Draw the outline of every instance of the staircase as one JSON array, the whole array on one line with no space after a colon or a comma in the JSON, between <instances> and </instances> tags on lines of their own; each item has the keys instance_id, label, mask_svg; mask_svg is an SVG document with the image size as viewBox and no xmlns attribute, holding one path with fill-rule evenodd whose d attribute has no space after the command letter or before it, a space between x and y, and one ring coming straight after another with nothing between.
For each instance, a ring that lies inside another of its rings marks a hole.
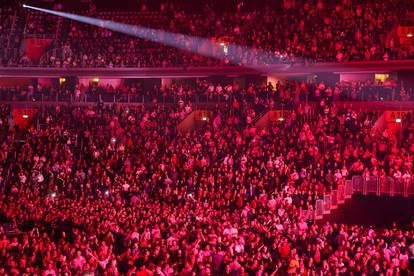
<instances>
[{"instance_id":1,"label":"staircase","mask_svg":"<svg viewBox=\"0 0 414 276\"><path fill-rule=\"evenodd\" d=\"M253 124L257 125L256 124L258 120L259 121L268 111L265 111L267 110L261 112L253 118L252 123Z\"/></svg>"},{"instance_id":2,"label":"staircase","mask_svg":"<svg viewBox=\"0 0 414 276\"><path fill-rule=\"evenodd\" d=\"M414 179L404 181L399 179L395 179L391 177L384 177L380 178L376 176L363 177L358 175L352 177L352 180L346 180L344 185L338 185L338 190L333 190L329 195L325 195L322 199L316 201L315 210L313 211L303 211L303 217L307 219L314 219L320 221L325 221L334 218L338 218L344 215L344 211L340 210L345 207L338 208L338 206L347 203L347 201L356 197L374 197L378 199L383 198L414 198Z\"/></svg>"},{"instance_id":3,"label":"staircase","mask_svg":"<svg viewBox=\"0 0 414 276\"><path fill-rule=\"evenodd\" d=\"M384 196L354 195L351 199L347 200L343 206L331 211L330 215L325 215L322 219L318 221L321 225L327 222L334 223L343 223L351 225L363 225L367 226L374 225L377 227L384 227L388 226L393 222L400 224L406 224L408 220L412 219L414 216L414 197L394 197Z\"/></svg>"},{"instance_id":4,"label":"staircase","mask_svg":"<svg viewBox=\"0 0 414 276\"><path fill-rule=\"evenodd\" d=\"M16 157L14 153L14 149L12 149L8 154L6 160L5 159L1 165L3 169L0 175L3 179L0 183L0 195L3 195L6 191L6 183L10 183L11 173L12 175L13 164L15 163ZM10 143L15 140L14 139L14 133L9 131L5 131L7 132L1 132L0 135L0 143Z\"/></svg>"},{"instance_id":5,"label":"staircase","mask_svg":"<svg viewBox=\"0 0 414 276\"><path fill-rule=\"evenodd\" d=\"M193 111L187 115L183 120L178 123L177 128L177 132L181 133L185 133L195 128L195 111Z\"/></svg>"},{"instance_id":6,"label":"staircase","mask_svg":"<svg viewBox=\"0 0 414 276\"><path fill-rule=\"evenodd\" d=\"M12 61L17 62L20 57L20 53L21 41L22 33L24 28L25 22L24 18L22 17L16 12L14 17L13 22L9 31L8 39L6 49L5 51L7 59L11 59Z\"/></svg>"},{"instance_id":7,"label":"staircase","mask_svg":"<svg viewBox=\"0 0 414 276\"><path fill-rule=\"evenodd\" d=\"M322 199L317 200L315 206L315 210L311 211L301 211L304 212L300 215L306 219L322 220L325 216L330 214L339 207L352 197L352 180L346 180L344 184L339 184L337 189L331 191L329 195L324 195Z\"/></svg>"}]
</instances>

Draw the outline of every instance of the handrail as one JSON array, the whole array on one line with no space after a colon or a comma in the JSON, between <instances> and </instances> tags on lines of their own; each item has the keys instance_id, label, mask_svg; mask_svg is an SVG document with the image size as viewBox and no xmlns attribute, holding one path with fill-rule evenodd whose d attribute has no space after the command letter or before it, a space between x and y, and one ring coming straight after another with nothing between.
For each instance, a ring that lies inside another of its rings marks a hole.
<instances>
[{"instance_id":1,"label":"handrail","mask_svg":"<svg viewBox=\"0 0 414 276\"><path fill-rule=\"evenodd\" d=\"M258 114L252 119L252 123L254 124L261 118L265 115L267 111L268 111L270 110L266 109L262 111Z\"/></svg>"},{"instance_id":2,"label":"handrail","mask_svg":"<svg viewBox=\"0 0 414 276\"><path fill-rule=\"evenodd\" d=\"M36 93L30 96L20 96L18 90L14 93L5 91L5 93L0 93L0 103L5 104L10 104L14 106L22 105L29 106L56 105L54 104L65 105L94 105L99 102L105 104L139 105L152 106L155 104L151 101L147 101L142 94L130 94L130 93L121 95L112 93L107 93L91 95L91 94L82 95L77 98L70 94L63 94L55 93L48 95L40 93ZM219 99L212 100L207 98L203 99L196 96L196 100L192 99L186 100L186 103L192 103L192 109L203 108L213 108L217 106L224 106L229 105L228 101L222 101ZM157 100L157 105L162 106L173 106L178 104L178 98L170 99L166 100L163 96L155 97ZM272 107L272 109L280 109L291 110L294 108L294 104L289 104L279 103ZM257 120L271 108L267 107L263 107L262 111L253 119Z\"/></svg>"},{"instance_id":3,"label":"handrail","mask_svg":"<svg viewBox=\"0 0 414 276\"><path fill-rule=\"evenodd\" d=\"M233 64L212 66L203 65L197 66L173 65L165 67L141 67L124 65L118 68L131 69L166 69L164 70L173 69L181 69L185 68L186 70L203 69L232 69L237 70L240 75L244 71L250 74L254 72L258 73L262 71L264 67L266 68L269 73L274 72L294 73L321 72L334 72L338 73L345 72L349 72L355 70L360 70L376 72L384 72L382 68L386 67L390 71L401 69L407 70L414 68L414 58L409 59L398 59L385 61L381 60L348 61L346 62L332 62L326 61L304 66L301 64L294 64L291 66L284 64L258 65L253 65L248 67L241 67ZM113 70L119 67L106 65L101 67L92 67L94 66L83 67L80 69L87 69L92 70L106 68L109 70ZM22 68L37 68L45 68L45 66L33 64L34 65L26 65ZM0 69L13 68L12 66L2 65ZM69 67L69 69L75 70L80 68L78 67ZM15 67L21 68L23 66L19 65ZM57 69L63 69L58 67L51 67Z\"/></svg>"},{"instance_id":4,"label":"handrail","mask_svg":"<svg viewBox=\"0 0 414 276\"><path fill-rule=\"evenodd\" d=\"M312 216L317 220L322 219L324 214L329 214L331 210L335 208L334 202L343 203L344 199L351 198L353 194L382 196L400 196L405 197L414 196L414 178L393 177L387 176L380 177L376 176L366 176L354 175L351 180L346 180L344 185L338 185L338 189L330 192L329 194L324 196L323 199L317 200Z\"/></svg>"}]
</instances>

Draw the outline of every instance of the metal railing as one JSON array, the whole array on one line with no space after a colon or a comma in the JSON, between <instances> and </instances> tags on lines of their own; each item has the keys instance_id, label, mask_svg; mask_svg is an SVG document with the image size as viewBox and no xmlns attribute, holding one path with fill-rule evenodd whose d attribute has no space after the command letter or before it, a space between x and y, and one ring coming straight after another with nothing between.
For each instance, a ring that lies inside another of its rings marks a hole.
<instances>
[{"instance_id":1,"label":"metal railing","mask_svg":"<svg viewBox=\"0 0 414 276\"><path fill-rule=\"evenodd\" d=\"M329 195L324 195L322 199L316 200L315 210L306 212L302 211L300 215L307 219L313 218L317 220L323 218L323 215L328 214L340 204L344 203L345 199L351 198L353 194L385 196L401 196L403 197L414 196L414 179L410 178L395 178L387 176L386 177L368 176L364 177L356 174L351 180L346 180L344 184L340 184L336 190L332 190ZM308 212L314 212L311 214Z\"/></svg>"},{"instance_id":2,"label":"metal railing","mask_svg":"<svg viewBox=\"0 0 414 276\"><path fill-rule=\"evenodd\" d=\"M307 214L307 218L312 217L315 219L321 219L325 214L329 214L331 210L336 209L338 205L342 204L346 201L344 200L352 197L353 189L353 180L346 180L343 184L339 184L336 189L331 191L330 194L324 195L322 199L316 200L315 209L312 215Z\"/></svg>"},{"instance_id":3,"label":"metal railing","mask_svg":"<svg viewBox=\"0 0 414 276\"><path fill-rule=\"evenodd\" d=\"M388 176L383 177L373 176L361 177L363 176L354 176L352 179L354 189L353 193L356 194L371 195L375 195L379 196L383 195L394 196L401 196L406 197L414 195L414 179L410 178L397 177L395 178ZM355 187L362 187L362 189L355 189Z\"/></svg>"}]
</instances>

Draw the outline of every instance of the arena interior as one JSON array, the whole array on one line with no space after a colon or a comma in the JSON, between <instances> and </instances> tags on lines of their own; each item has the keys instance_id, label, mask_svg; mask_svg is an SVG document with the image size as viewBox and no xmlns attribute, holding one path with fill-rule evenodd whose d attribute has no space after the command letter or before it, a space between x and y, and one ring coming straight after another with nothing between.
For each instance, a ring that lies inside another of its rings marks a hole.
<instances>
[{"instance_id":1,"label":"arena interior","mask_svg":"<svg viewBox=\"0 0 414 276\"><path fill-rule=\"evenodd\" d=\"M25 276L125 275L132 276L273 276L277 275L302 276L397 276L414 275L414 92L414 0L26 0L1 0L0 8L0 275Z\"/></svg>"}]
</instances>

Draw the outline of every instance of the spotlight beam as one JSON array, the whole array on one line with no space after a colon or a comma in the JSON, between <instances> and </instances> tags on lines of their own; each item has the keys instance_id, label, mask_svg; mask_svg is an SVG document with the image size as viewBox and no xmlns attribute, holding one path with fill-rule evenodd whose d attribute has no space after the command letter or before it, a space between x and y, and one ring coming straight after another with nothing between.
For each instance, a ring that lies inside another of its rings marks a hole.
<instances>
[{"instance_id":1,"label":"spotlight beam","mask_svg":"<svg viewBox=\"0 0 414 276\"><path fill-rule=\"evenodd\" d=\"M127 24L84 16L68 13L45 9L27 5L22 7L58 16L88 24L118 32L148 40L188 51L205 56L215 58L221 60L226 60L230 63L255 69L259 71L270 72L270 68L266 68L266 65L279 64L283 64L285 70L290 66L280 62L280 56L278 57L272 52L231 43L226 46L222 44L212 42L208 39L197 37L150 28ZM256 64L248 62L249 59L256 60Z\"/></svg>"}]
</instances>

